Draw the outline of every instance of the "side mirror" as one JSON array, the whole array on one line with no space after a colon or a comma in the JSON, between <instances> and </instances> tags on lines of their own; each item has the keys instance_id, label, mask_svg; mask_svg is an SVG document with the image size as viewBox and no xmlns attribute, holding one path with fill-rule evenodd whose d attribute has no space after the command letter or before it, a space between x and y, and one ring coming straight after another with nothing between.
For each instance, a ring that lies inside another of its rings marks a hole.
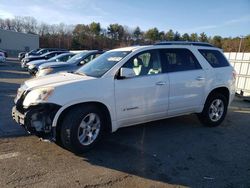
<instances>
[{"instance_id":1,"label":"side mirror","mask_svg":"<svg viewBox=\"0 0 250 188\"><path fill-rule=\"evenodd\" d=\"M125 78L129 78L137 76L136 75L133 69L129 68L124 68L124 67L120 69L120 78L124 79Z\"/></svg>"}]
</instances>

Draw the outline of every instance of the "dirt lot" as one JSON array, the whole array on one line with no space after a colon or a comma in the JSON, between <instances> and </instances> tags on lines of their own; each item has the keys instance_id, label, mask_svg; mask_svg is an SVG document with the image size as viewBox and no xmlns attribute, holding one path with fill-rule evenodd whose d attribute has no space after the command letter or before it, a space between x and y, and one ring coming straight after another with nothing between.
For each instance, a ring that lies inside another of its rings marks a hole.
<instances>
[{"instance_id":1,"label":"dirt lot","mask_svg":"<svg viewBox=\"0 0 250 188\"><path fill-rule=\"evenodd\" d=\"M214 128L203 127L198 121L195 115L185 116L140 125L119 130L105 139L98 147L87 153L79 156L67 151L53 143L40 141L36 136L30 136L11 119L11 109L16 90L23 81L30 77L27 73L21 70L18 62L10 61L4 65L0 65L0 172L0 187L83 187L87 188L106 187L177 187L181 186L196 187L250 187L250 103L237 99L233 103L222 126Z\"/></svg>"}]
</instances>

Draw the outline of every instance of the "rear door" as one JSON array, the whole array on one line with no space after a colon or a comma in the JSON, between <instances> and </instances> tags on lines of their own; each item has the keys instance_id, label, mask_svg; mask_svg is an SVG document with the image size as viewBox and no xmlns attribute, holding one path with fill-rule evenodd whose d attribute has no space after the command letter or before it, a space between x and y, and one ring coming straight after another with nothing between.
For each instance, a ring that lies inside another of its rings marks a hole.
<instances>
[{"instance_id":1,"label":"rear door","mask_svg":"<svg viewBox=\"0 0 250 188\"><path fill-rule=\"evenodd\" d=\"M161 56L165 71L168 72L169 78L169 85L170 83L169 90L170 90L169 95L169 106L168 113L171 117L171 115L176 115L184 113L187 113L195 111L201 107L202 103L202 99L204 94L205 80L205 73L200 65L198 61L191 51L188 49L182 48L177 49L161 49Z\"/></svg>"}]
</instances>

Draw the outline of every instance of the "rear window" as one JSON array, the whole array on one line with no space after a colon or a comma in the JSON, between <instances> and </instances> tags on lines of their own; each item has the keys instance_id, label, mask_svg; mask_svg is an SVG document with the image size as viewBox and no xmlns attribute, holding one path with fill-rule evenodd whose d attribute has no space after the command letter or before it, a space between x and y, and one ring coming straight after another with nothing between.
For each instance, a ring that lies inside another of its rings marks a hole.
<instances>
[{"instance_id":1,"label":"rear window","mask_svg":"<svg viewBox=\"0 0 250 188\"><path fill-rule=\"evenodd\" d=\"M211 66L216 68L218 67L222 67L229 66L229 64L225 57L222 54L222 53L217 50L210 50L200 49L199 51L202 55L208 62Z\"/></svg>"}]
</instances>

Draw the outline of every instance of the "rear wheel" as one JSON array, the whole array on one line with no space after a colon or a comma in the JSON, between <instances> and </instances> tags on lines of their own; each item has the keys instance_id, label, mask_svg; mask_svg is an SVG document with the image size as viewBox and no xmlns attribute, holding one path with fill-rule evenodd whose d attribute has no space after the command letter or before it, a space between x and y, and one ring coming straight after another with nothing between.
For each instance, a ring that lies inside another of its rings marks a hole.
<instances>
[{"instance_id":1,"label":"rear wheel","mask_svg":"<svg viewBox=\"0 0 250 188\"><path fill-rule=\"evenodd\" d=\"M199 120L206 126L213 127L220 125L224 119L226 115L227 111L228 104L227 100L225 96L219 93L215 93L208 97L208 98L204 106L204 107L203 111L199 114L198 115Z\"/></svg>"},{"instance_id":2,"label":"rear wheel","mask_svg":"<svg viewBox=\"0 0 250 188\"><path fill-rule=\"evenodd\" d=\"M88 150L94 146L100 139L103 136L104 132L104 127L106 126L106 122L105 117L104 117L102 112L93 105L82 105L76 107L72 109L67 113L65 118L63 120L61 130L61 138L63 146L68 149L76 153L81 153Z\"/></svg>"}]
</instances>

